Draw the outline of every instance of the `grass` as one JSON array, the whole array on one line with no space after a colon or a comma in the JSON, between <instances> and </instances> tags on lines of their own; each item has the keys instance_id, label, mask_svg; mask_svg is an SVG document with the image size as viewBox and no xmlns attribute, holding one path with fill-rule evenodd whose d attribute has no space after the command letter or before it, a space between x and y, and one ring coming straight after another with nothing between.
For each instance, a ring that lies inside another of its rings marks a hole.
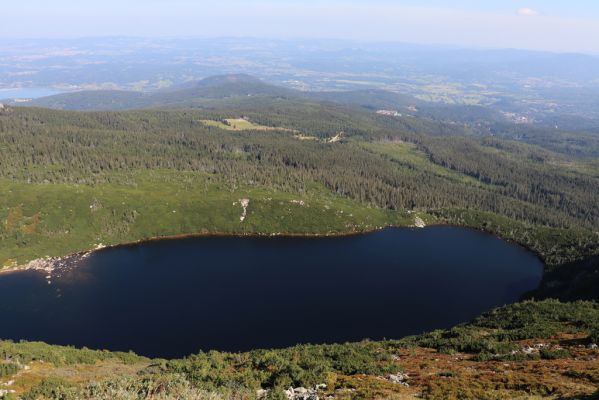
<instances>
[{"instance_id":1,"label":"grass","mask_svg":"<svg viewBox=\"0 0 599 400\"><path fill-rule=\"evenodd\" d=\"M252 130L267 131L280 130L289 131L289 129L285 128L270 127L264 125L256 124L246 119L240 118L223 119L223 121L205 120L200 121L206 125L230 131L241 131Z\"/></svg>"},{"instance_id":2,"label":"grass","mask_svg":"<svg viewBox=\"0 0 599 400\"><path fill-rule=\"evenodd\" d=\"M111 176L111 183L93 185L57 184L30 184L0 179L0 189L4 195L0 199L0 266L20 265L34 259L47 256L60 256L94 248L99 244L112 245L155 237L200 233L263 234L281 233L302 234L323 234L356 232L370 230L390 224L407 226L413 224L413 217L406 213L372 208L348 199L335 196L325 189L315 184L303 195L283 192L259 186L231 187L220 182L209 174L152 170ZM247 218L241 223L242 208L238 201L243 198L250 199Z\"/></svg>"}]
</instances>

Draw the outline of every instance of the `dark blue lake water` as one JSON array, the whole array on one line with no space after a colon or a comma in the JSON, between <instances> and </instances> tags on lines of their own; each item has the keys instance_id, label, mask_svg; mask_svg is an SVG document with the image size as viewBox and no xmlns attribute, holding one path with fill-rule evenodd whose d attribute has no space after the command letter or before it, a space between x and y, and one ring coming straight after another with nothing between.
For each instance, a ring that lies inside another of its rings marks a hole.
<instances>
[{"instance_id":1,"label":"dark blue lake water","mask_svg":"<svg viewBox=\"0 0 599 400\"><path fill-rule=\"evenodd\" d=\"M216 349L233 351L287 346L299 343L323 343L400 337L467 321L492 308L515 301L525 292L538 286L542 275L542 264L532 253L486 234L454 227L434 227L425 229L389 229L365 235L335 238L257 238L215 237L160 241L105 250L95 253L75 268L48 282L41 272L24 272L0 276L0 337L6 339L40 340L51 343L115 350L132 350L140 354L159 357L179 357L202 350Z\"/></svg>"}]
</instances>

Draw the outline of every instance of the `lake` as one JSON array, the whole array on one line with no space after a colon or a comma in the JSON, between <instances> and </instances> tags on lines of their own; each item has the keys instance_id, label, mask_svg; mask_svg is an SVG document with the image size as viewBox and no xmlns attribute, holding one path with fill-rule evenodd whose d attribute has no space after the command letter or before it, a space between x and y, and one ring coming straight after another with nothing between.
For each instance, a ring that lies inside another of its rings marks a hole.
<instances>
[{"instance_id":1,"label":"lake","mask_svg":"<svg viewBox=\"0 0 599 400\"><path fill-rule=\"evenodd\" d=\"M542 276L543 264L532 253L487 234L460 228L441 226L422 229L388 229L364 235L318 238L208 237L158 241L97 251L77 266L47 280L43 273L30 271L0 275L0 337L4 339L42 340L49 343L128 351L154 357L178 357L209 349L233 351L290 346L299 343L325 343L401 337L468 321L494 307L517 301L523 293L537 287Z\"/></svg>"}]
</instances>

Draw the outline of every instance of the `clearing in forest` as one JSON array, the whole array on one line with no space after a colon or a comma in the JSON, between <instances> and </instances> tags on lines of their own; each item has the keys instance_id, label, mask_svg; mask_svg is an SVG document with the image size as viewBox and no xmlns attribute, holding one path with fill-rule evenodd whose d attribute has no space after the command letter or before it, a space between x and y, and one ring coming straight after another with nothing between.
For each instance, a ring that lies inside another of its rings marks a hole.
<instances>
[{"instance_id":1,"label":"clearing in forest","mask_svg":"<svg viewBox=\"0 0 599 400\"><path fill-rule=\"evenodd\" d=\"M291 131L290 129L279 127L271 127L254 123L244 118L237 118L233 119L225 119L221 121L209 120L201 120L202 123L208 126L211 126L226 130L234 131L255 130L260 130L265 131L276 130Z\"/></svg>"}]
</instances>

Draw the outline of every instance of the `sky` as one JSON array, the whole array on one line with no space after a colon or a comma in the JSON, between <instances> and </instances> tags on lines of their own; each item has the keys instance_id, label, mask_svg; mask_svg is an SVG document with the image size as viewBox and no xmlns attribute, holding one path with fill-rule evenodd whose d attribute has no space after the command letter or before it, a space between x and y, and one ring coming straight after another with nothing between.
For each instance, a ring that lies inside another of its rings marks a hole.
<instances>
[{"instance_id":1,"label":"sky","mask_svg":"<svg viewBox=\"0 0 599 400\"><path fill-rule=\"evenodd\" d=\"M335 0L219 0L23 0L15 1L1 0L0 38L50 38L98 36L189 37L220 37L227 36L277 38L326 38L452 45L481 48L514 48L599 54L599 0L351 0L347 1Z\"/></svg>"}]
</instances>

